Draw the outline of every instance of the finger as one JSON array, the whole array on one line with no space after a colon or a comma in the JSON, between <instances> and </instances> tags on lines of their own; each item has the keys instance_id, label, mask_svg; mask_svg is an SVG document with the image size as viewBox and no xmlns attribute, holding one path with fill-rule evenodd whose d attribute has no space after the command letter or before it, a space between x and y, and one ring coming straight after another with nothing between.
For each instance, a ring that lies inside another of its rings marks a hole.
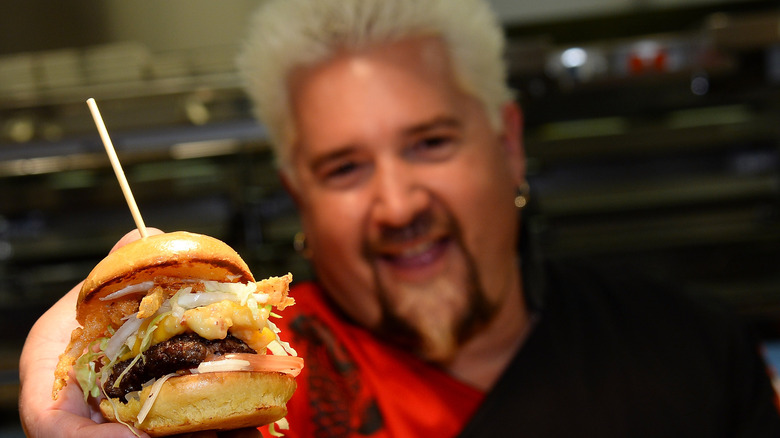
<instances>
[{"instance_id":1,"label":"finger","mask_svg":"<svg viewBox=\"0 0 780 438\"><path fill-rule=\"evenodd\" d=\"M138 240L142 237L138 229L134 229L123 236L113 247L110 252L112 252L121 247L133 241ZM164 232L156 228L147 228L147 233L149 236L153 235L162 234Z\"/></svg>"},{"instance_id":2,"label":"finger","mask_svg":"<svg viewBox=\"0 0 780 438\"><path fill-rule=\"evenodd\" d=\"M31 425L27 425L25 429L26 436L33 438L50 438L67 438L71 437L98 438L110 437L125 438L149 438L147 434L140 432L136 435L126 426L116 423L109 423L97 424L89 419L66 412L62 411L51 411L45 418Z\"/></svg>"}]
</instances>

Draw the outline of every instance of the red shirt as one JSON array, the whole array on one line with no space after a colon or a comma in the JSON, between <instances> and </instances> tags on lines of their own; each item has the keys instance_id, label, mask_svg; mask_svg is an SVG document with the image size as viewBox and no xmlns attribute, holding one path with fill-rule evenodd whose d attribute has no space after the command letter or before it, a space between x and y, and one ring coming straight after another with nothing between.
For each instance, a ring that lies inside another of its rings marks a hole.
<instances>
[{"instance_id":1,"label":"red shirt","mask_svg":"<svg viewBox=\"0 0 780 438\"><path fill-rule=\"evenodd\" d=\"M283 317L274 321L282 330L281 337L290 343L305 360L304 370L296 379L298 387L294 395L287 405L290 429L283 432L287 438L310 437L433 437L452 437L458 434L483 399L483 393L454 379L441 370L419 360L415 356L375 338L371 333L345 319L324 296L320 288L312 283L303 283L293 288L290 294L296 301L295 305L280 312Z\"/></svg>"}]
</instances>

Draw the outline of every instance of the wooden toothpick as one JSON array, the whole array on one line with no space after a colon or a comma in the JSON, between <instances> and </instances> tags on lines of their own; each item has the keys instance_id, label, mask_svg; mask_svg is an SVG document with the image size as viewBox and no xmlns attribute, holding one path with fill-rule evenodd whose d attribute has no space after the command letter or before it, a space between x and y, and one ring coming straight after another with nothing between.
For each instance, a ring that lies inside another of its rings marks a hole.
<instances>
[{"instance_id":1,"label":"wooden toothpick","mask_svg":"<svg viewBox=\"0 0 780 438\"><path fill-rule=\"evenodd\" d=\"M105 148L113 168L134 220L142 238L146 238L148 234L142 217L140 213L114 148L94 98L89 98L87 102Z\"/></svg>"}]
</instances>

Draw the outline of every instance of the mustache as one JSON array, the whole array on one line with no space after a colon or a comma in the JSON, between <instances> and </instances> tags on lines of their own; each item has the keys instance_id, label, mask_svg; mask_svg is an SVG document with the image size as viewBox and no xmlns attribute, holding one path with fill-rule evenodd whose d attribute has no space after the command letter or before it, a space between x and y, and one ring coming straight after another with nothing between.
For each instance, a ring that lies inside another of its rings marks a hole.
<instances>
[{"instance_id":1,"label":"mustache","mask_svg":"<svg viewBox=\"0 0 780 438\"><path fill-rule=\"evenodd\" d=\"M363 241L362 250L363 256L370 260L378 254L395 251L407 244L420 240L426 239L430 236L451 236L453 232L454 221L445 214L438 214L428 209L418 213L408 222L401 226L390 226L386 225L380 226L377 232Z\"/></svg>"},{"instance_id":2,"label":"mustache","mask_svg":"<svg viewBox=\"0 0 780 438\"><path fill-rule=\"evenodd\" d=\"M408 223L401 226L382 226L379 230L377 241L374 243L377 245L389 245L411 241L423 236L430 234L435 227L435 219L433 213L429 210L425 210L415 215Z\"/></svg>"}]
</instances>

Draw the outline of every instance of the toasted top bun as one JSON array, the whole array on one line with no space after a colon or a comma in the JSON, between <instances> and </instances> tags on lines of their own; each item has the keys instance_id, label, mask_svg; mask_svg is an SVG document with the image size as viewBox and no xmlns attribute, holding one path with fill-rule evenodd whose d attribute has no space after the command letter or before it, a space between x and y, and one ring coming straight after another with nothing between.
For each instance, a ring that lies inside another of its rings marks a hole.
<instances>
[{"instance_id":1,"label":"toasted top bun","mask_svg":"<svg viewBox=\"0 0 780 438\"><path fill-rule=\"evenodd\" d=\"M181 231L149 236L130 243L111 253L95 266L83 284L77 303L77 320L83 325L87 315L94 311L99 311L106 303L98 298L104 297L128 285L148 281L160 276L229 282L248 282L254 279L247 265L235 250L220 240L209 236Z\"/></svg>"}]
</instances>

